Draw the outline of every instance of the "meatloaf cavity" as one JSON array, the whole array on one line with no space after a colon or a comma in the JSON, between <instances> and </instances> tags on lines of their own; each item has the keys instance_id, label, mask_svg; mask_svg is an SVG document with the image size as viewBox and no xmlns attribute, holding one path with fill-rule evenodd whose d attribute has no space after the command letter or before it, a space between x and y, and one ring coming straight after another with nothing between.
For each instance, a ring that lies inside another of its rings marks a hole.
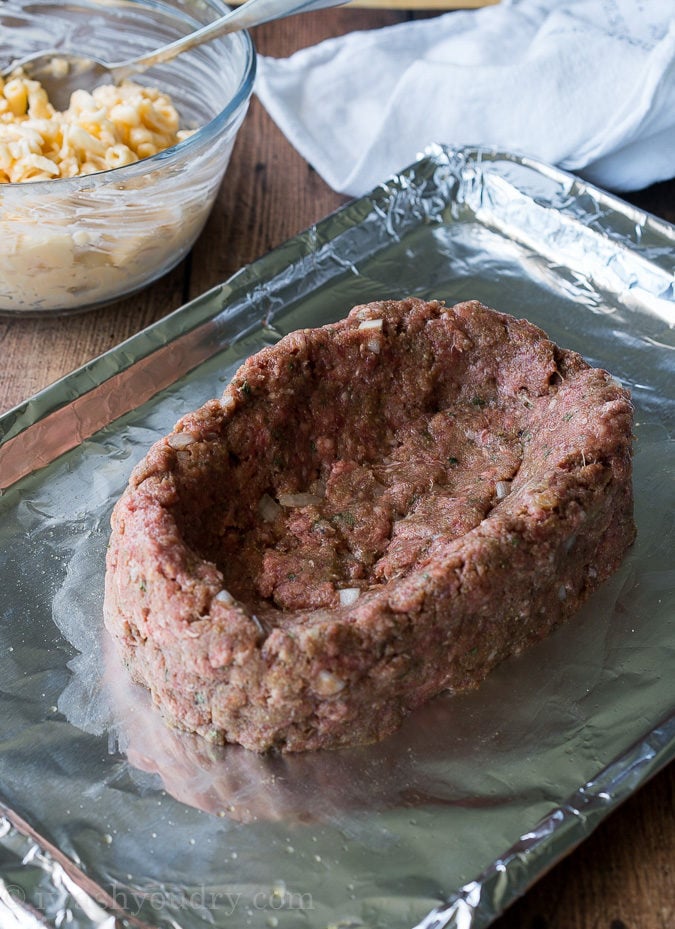
<instances>
[{"instance_id":1,"label":"meatloaf cavity","mask_svg":"<svg viewBox=\"0 0 675 929\"><path fill-rule=\"evenodd\" d=\"M217 742L237 742L251 749L296 751L370 742L391 733L412 709L442 691L472 688L499 662L546 635L573 612L617 568L633 538L631 467L632 407L627 393L604 371L592 368L577 354L558 347L537 327L471 301L452 306L412 298L357 306L339 323L292 333L244 362L222 397L183 417L134 469L129 486L114 508L106 578L105 620L134 678L148 687L168 721Z\"/></svg>"}]
</instances>

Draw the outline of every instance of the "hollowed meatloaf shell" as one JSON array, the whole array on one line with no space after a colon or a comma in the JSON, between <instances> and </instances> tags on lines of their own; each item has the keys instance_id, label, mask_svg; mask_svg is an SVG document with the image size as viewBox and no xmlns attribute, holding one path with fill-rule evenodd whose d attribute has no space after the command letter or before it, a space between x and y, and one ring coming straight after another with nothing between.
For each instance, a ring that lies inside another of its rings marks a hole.
<instances>
[{"instance_id":1,"label":"hollowed meatloaf shell","mask_svg":"<svg viewBox=\"0 0 675 929\"><path fill-rule=\"evenodd\" d=\"M387 736L411 710L443 691L475 687L497 663L552 632L616 569L634 537L631 478L632 409L628 394L606 372L589 367L578 354L558 348L537 327L470 301L451 307L410 298L355 307L343 321L317 329L296 331L247 360L222 396L187 416L140 461L114 510L106 576L105 620L134 679L147 686L168 721L216 742L237 742L251 749L295 751L364 743Z\"/></svg>"}]
</instances>

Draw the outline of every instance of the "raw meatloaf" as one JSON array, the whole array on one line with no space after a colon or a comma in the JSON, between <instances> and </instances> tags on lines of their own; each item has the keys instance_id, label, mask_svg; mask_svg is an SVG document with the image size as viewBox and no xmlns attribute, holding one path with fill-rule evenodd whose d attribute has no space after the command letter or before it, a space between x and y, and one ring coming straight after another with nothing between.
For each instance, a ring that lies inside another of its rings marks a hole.
<instances>
[{"instance_id":1,"label":"raw meatloaf","mask_svg":"<svg viewBox=\"0 0 675 929\"><path fill-rule=\"evenodd\" d=\"M535 326L469 301L450 307L413 298L357 306L339 323L293 333L247 360L222 396L187 416L140 461L114 511L107 565L105 619L134 678L148 687L168 721L216 742L237 742L251 749L296 751L365 743L392 733L410 711L443 690L459 691L477 685L497 663L543 637L567 617L616 569L633 539L631 468L632 407L628 395L605 371L591 368L578 354L558 348Z\"/></svg>"}]
</instances>

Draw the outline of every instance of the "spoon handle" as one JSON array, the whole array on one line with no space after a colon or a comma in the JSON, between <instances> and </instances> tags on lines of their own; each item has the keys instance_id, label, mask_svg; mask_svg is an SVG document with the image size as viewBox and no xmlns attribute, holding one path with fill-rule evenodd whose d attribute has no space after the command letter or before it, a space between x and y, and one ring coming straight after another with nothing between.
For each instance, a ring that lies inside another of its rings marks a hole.
<instances>
[{"instance_id":1,"label":"spoon handle","mask_svg":"<svg viewBox=\"0 0 675 929\"><path fill-rule=\"evenodd\" d=\"M113 64L109 67L116 83L134 74L142 72L155 65L172 59L179 54L193 47L228 33L250 28L263 23L302 12L319 10L344 4L349 0L247 0L241 5L203 27L158 49L135 58L131 61Z\"/></svg>"}]
</instances>

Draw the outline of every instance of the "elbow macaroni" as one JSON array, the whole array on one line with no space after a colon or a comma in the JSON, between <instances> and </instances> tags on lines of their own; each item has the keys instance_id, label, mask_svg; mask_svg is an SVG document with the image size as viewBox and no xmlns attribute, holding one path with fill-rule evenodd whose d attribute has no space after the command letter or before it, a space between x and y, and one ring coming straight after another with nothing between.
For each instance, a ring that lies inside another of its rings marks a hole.
<instances>
[{"instance_id":1,"label":"elbow macaroni","mask_svg":"<svg viewBox=\"0 0 675 929\"><path fill-rule=\"evenodd\" d=\"M119 174L116 178L94 177L88 185L26 183L97 174L138 161L176 144L192 132L180 129L177 112L170 97L156 89L129 82L119 86L102 86L91 92L75 91L66 112L55 111L41 84L17 73L0 84L0 239L3 253L0 262L0 313L73 311L99 305L132 292L164 273L186 254L206 221L230 152L220 148L221 159L214 159L211 148L198 147L189 157L176 158L168 171L158 169L128 179Z\"/></svg>"},{"instance_id":2,"label":"elbow macaroni","mask_svg":"<svg viewBox=\"0 0 675 929\"><path fill-rule=\"evenodd\" d=\"M72 94L69 108L62 112L55 110L40 83L27 78L18 71L6 81L0 76L0 183L28 182L85 175L125 165L155 154L186 138L192 132L179 129L178 114L169 96L154 88L128 82L119 86L105 85L88 92L79 89Z\"/></svg>"}]
</instances>

